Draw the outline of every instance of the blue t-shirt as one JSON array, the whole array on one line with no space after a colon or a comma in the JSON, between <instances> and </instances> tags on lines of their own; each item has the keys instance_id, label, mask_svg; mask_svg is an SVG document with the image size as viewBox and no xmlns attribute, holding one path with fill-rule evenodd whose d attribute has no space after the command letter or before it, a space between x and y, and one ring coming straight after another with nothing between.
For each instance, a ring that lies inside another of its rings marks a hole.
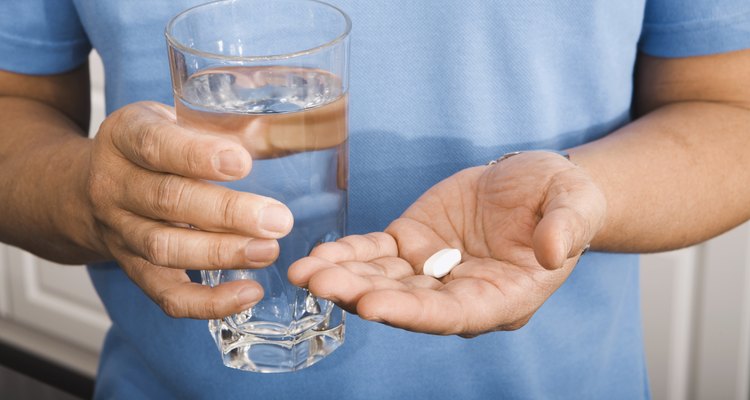
<instances>
[{"instance_id":1,"label":"blue t-shirt","mask_svg":"<svg viewBox=\"0 0 750 400\"><path fill-rule=\"evenodd\" d=\"M750 47L750 3L746 0L654 0L561 2L551 1L370 1L332 0L352 17L350 115L350 234L383 229L428 187L462 168L482 164L509 150L571 147L603 136L629 122L634 61L639 50L652 55L670 57L702 55ZM224 368L204 321L168 319L113 263L91 266L90 275L114 323L104 345L97 382L96 398L136 399L199 398L273 399L278 398L364 399L611 398L633 399L649 397L642 345L637 256L593 253L584 257L564 285L546 302L526 326L518 331L490 333L470 340L411 333L349 317L345 345L311 368L292 374L256 374ZM25 0L0 3L0 68L24 73L45 74L67 71L84 62L91 46L100 52L106 69L106 96L108 112L140 99L173 103L163 29L169 18L196 0Z\"/></svg>"}]
</instances>

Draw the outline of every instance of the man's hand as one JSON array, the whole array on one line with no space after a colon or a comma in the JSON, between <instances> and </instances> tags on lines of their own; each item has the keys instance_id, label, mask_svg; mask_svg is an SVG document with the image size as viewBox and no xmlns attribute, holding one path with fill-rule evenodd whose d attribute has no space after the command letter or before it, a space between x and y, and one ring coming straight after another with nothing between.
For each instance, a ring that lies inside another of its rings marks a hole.
<instances>
[{"instance_id":1,"label":"man's hand","mask_svg":"<svg viewBox=\"0 0 750 400\"><path fill-rule=\"evenodd\" d=\"M432 187L383 232L342 238L339 242L322 244L307 257L293 264L289 271L289 279L295 284L309 288L313 294L333 301L345 309L366 319L413 331L449 335L473 336L492 331L517 329L525 325L534 313L571 273L583 249L592 239L604 222L606 203L604 196L584 171L560 156L549 152L529 152L509 158L493 166L472 168L462 171ZM456 248L462 251L463 261L446 277L438 279L421 274L423 264L430 255L443 248Z\"/></svg>"},{"instance_id":2,"label":"man's hand","mask_svg":"<svg viewBox=\"0 0 750 400\"><path fill-rule=\"evenodd\" d=\"M225 181L238 179L248 174L251 167L251 157L241 145L228 139L203 134L177 126L172 108L156 103L135 103L122 108L113 114L102 124L91 148L87 194L101 248L98 252L115 257L128 276L170 316L208 319L226 316L248 308L261 299L264 292L259 284L249 281L236 281L211 288L190 282L184 269L211 269L256 268L267 266L277 258L279 249L276 240L290 232L293 222L291 212L282 204L270 198L230 190L203 180Z\"/></svg>"}]
</instances>

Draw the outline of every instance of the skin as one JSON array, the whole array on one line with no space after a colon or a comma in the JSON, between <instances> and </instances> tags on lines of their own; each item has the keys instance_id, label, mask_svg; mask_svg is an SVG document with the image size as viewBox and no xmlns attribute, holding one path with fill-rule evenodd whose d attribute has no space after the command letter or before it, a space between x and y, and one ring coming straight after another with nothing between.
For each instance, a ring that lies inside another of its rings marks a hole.
<instances>
[{"instance_id":1,"label":"skin","mask_svg":"<svg viewBox=\"0 0 750 400\"><path fill-rule=\"evenodd\" d=\"M514 330L526 323L536 310L570 274L589 234L598 231L605 218L605 197L586 174L558 154L537 152L521 157L517 156L491 167L475 167L460 172L434 186L422 196L382 233L347 237L335 243L322 244L308 257L290 267L289 276L293 283L306 286L315 294L331 299L349 311L358 313L362 317L413 331L471 336L493 330ZM451 247L461 250L464 260L445 277L438 279L421 274L424 261L438 250ZM577 244L562 232L584 230ZM558 171L553 175L546 175L545 171ZM555 269L545 269L541 263Z\"/></svg>"},{"instance_id":2,"label":"skin","mask_svg":"<svg viewBox=\"0 0 750 400\"><path fill-rule=\"evenodd\" d=\"M116 259L130 278L171 317L209 318L232 314L247 308L262 298L262 287L253 281L238 281L211 288L190 282L185 269L260 267L270 264L278 255L278 239L290 231L293 221L290 211L277 201L252 194L235 192L202 181L238 179L250 172L252 160L243 146L226 139L205 135L177 126L172 108L156 103L135 103L122 108L105 119L94 139L85 138L85 123L88 119L88 72L85 66L66 74L36 77L0 72L0 107L4 123L0 148L0 184L5 188L0 195L1 212L0 240L26 249L51 260L64 263L77 263Z\"/></svg>"},{"instance_id":3,"label":"skin","mask_svg":"<svg viewBox=\"0 0 750 400\"><path fill-rule=\"evenodd\" d=\"M594 250L620 252L651 252L671 250L704 241L750 219L750 103L750 50L718 55L678 59L662 59L641 55L637 66L635 107L638 119L604 138L570 150L572 163L553 153L531 152L512 157L492 166L467 169L445 179L423 195L383 232L351 237L317 247L310 256L294 264L289 271L290 280L366 319L409 330L437 334L471 336L498 330L513 330L524 326L535 312L568 277L587 242ZM421 275L422 264L435 251L448 247L461 249L464 261L442 280Z\"/></svg>"},{"instance_id":4,"label":"skin","mask_svg":"<svg viewBox=\"0 0 750 400\"><path fill-rule=\"evenodd\" d=\"M520 328L571 273L584 246L590 242L595 250L636 252L674 249L705 240L749 219L750 137L750 50L721 55L667 60L640 55L634 105L641 118L602 139L570 150L574 164L553 153L529 152L493 165L462 170L430 189L384 232L348 237L320 247L290 268L289 279L369 320L419 332L472 336L491 331ZM172 108L154 103L132 103L109 116L94 139L84 138L88 116L88 74L85 66L64 75L34 77L0 71L0 185L7 189L0 192L0 239L57 262L74 263L116 259L131 279L172 317L218 318L249 307L263 296L255 282L241 281L210 288L188 282L184 269L260 267L271 262L279 251L275 240L289 232L293 219L287 208L273 200L209 185L202 180L231 180L247 175L253 162L247 151L236 143L177 126ZM440 280L419 275L423 261L436 250L446 247L460 248L466 261Z\"/></svg>"}]
</instances>

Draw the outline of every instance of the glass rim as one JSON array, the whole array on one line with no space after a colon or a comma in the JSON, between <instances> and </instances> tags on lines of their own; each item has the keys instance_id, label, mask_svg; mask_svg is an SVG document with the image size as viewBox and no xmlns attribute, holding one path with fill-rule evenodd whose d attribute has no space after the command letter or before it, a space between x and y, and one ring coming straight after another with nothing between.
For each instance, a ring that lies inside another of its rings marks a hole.
<instances>
[{"instance_id":1,"label":"glass rim","mask_svg":"<svg viewBox=\"0 0 750 400\"><path fill-rule=\"evenodd\" d=\"M164 33L168 43L172 47L186 53L201 57L227 61L243 61L247 62L268 61L288 59L311 54L333 46L344 40L349 34L352 26L350 17L341 9L331 4L318 0L287 0L285 1L298 2L317 3L333 10L343 17L345 24L343 32L333 39L315 47L310 48L288 53L264 55L236 56L216 54L206 51L191 48L183 44L171 34L173 30L175 23L186 15L200 8L217 5L220 3L232 3L244 0L215 0L188 8L179 13L170 19L165 28Z\"/></svg>"}]
</instances>

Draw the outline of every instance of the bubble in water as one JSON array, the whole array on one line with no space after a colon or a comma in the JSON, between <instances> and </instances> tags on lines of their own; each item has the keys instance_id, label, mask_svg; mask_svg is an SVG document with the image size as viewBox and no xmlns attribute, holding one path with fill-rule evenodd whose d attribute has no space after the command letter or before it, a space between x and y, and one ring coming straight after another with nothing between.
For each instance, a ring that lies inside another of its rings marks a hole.
<instances>
[{"instance_id":1,"label":"bubble in water","mask_svg":"<svg viewBox=\"0 0 750 400\"><path fill-rule=\"evenodd\" d=\"M182 98L189 103L204 109L221 112L252 113L287 113L321 105L333 100L340 95L340 90L331 90L339 86L334 81L335 77L321 71L286 68L260 70L252 68L235 68L231 70L221 69L211 69L193 76L182 86Z\"/></svg>"},{"instance_id":2,"label":"bubble in water","mask_svg":"<svg viewBox=\"0 0 750 400\"><path fill-rule=\"evenodd\" d=\"M184 98L194 104L199 104L207 108L223 108L230 104L236 103L238 99L232 89L236 79L233 74L219 72L215 73L197 75L191 78L183 87L183 94Z\"/></svg>"}]
</instances>

